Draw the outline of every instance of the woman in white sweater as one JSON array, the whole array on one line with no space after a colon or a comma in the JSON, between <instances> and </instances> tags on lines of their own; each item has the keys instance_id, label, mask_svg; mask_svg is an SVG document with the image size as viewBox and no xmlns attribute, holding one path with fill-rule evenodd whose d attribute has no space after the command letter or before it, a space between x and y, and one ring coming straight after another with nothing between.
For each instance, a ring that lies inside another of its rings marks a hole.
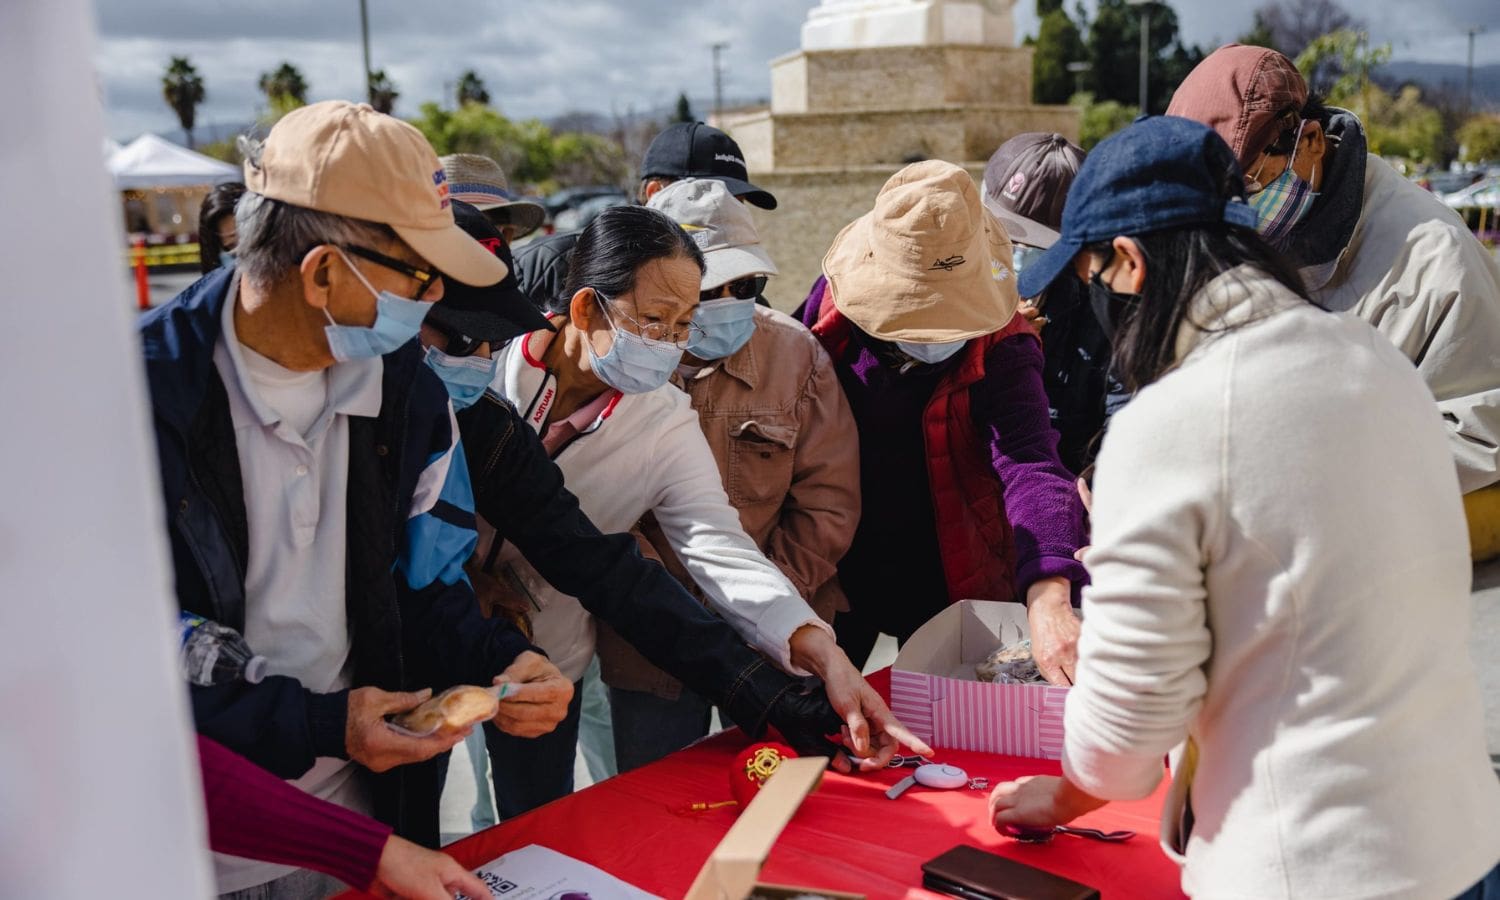
<instances>
[{"instance_id":1,"label":"woman in white sweater","mask_svg":"<svg viewBox=\"0 0 1500 900\"><path fill-rule=\"evenodd\" d=\"M1069 193L1060 242L1023 274L1022 295L1034 295L1059 275L1086 280L1096 313L1114 335L1117 371L1138 395L1113 420L1098 461L1078 676L1066 708L1063 777L1037 777L1000 785L990 801L995 825L1006 833L1064 823L1110 800L1144 798L1160 783L1163 756L1176 748L1173 782L1162 824L1162 846L1183 864L1183 889L1197 898L1472 898L1500 896L1500 789L1486 753L1476 676L1468 653L1470 566L1458 485L1430 394L1408 362L1366 324L1324 312L1307 301L1295 273L1254 234L1240 171L1223 140L1196 122L1164 116L1138 122L1091 153Z\"/></svg>"},{"instance_id":2,"label":"woman in white sweater","mask_svg":"<svg viewBox=\"0 0 1500 900\"><path fill-rule=\"evenodd\" d=\"M864 770L885 766L899 743L931 752L900 725L836 644L831 630L741 528L739 513L729 503L718 468L687 395L667 383L691 337L704 263L696 244L675 223L654 209L618 206L602 213L582 232L573 251L566 298L550 311L554 331L537 331L514 340L500 352L492 390L509 400L539 434L585 514L604 532L627 531L652 511L668 540L717 612L779 667L795 675L815 675L823 680L831 703L845 721L845 742ZM486 548L482 529L478 558L525 594L537 644L566 675L578 681L594 652L594 624L577 600L551 588L512 547ZM492 753L497 789L508 779L534 779L509 746ZM576 712L557 731L577 733Z\"/></svg>"}]
</instances>

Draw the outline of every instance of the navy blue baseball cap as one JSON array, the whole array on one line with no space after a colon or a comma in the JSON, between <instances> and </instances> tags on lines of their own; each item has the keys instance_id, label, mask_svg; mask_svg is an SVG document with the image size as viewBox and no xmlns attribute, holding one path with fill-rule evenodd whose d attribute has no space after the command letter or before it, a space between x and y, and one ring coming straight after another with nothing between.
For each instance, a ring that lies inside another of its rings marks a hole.
<instances>
[{"instance_id":1,"label":"navy blue baseball cap","mask_svg":"<svg viewBox=\"0 0 1500 900\"><path fill-rule=\"evenodd\" d=\"M1180 117L1156 116L1143 118L1098 144L1087 156L1068 193L1057 242L1029 262L1019 276L1018 287L1021 297L1037 297L1063 272L1082 248L1121 236L1135 236L1183 226L1224 223L1253 230L1258 216L1245 200L1243 175L1231 149L1217 133L1201 123Z\"/></svg>"}]
</instances>

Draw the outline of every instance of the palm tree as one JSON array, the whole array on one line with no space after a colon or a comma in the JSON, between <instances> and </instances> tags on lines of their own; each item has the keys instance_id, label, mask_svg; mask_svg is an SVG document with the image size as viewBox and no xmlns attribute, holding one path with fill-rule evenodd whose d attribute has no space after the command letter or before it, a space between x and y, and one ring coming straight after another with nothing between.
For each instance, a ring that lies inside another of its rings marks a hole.
<instances>
[{"instance_id":1,"label":"palm tree","mask_svg":"<svg viewBox=\"0 0 1500 900\"><path fill-rule=\"evenodd\" d=\"M196 116L196 108L204 101L206 94L202 78L187 57L173 57L166 70L162 80L163 97L176 114L185 132L189 148L194 146L193 132Z\"/></svg>"},{"instance_id":2,"label":"palm tree","mask_svg":"<svg viewBox=\"0 0 1500 900\"><path fill-rule=\"evenodd\" d=\"M371 72L368 79L368 92L371 105L381 113L390 114L399 95L394 84L382 69Z\"/></svg>"},{"instance_id":3,"label":"palm tree","mask_svg":"<svg viewBox=\"0 0 1500 900\"><path fill-rule=\"evenodd\" d=\"M274 112L280 115L306 104L306 97L308 86L300 71L289 62L284 62L274 72L262 73L258 82L260 90L265 94Z\"/></svg>"},{"instance_id":4,"label":"palm tree","mask_svg":"<svg viewBox=\"0 0 1500 900\"><path fill-rule=\"evenodd\" d=\"M482 80L473 69L464 72L459 79L457 90L457 100L460 107L472 102L487 105L490 101L490 96Z\"/></svg>"}]
</instances>

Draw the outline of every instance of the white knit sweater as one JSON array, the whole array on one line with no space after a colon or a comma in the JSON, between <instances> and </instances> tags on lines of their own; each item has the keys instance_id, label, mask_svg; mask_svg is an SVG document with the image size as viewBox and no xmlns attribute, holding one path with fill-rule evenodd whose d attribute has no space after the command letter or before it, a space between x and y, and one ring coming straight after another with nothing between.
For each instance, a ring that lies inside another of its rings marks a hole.
<instances>
[{"instance_id":1,"label":"white knit sweater","mask_svg":"<svg viewBox=\"0 0 1500 900\"><path fill-rule=\"evenodd\" d=\"M1219 336L1186 327L1178 340L1178 366L1142 392L1113 420L1096 469L1093 537L1077 681L1067 701L1064 772L1086 792L1108 799L1140 798L1159 783L1163 755L1191 735L1200 754L1190 793L1195 822L1183 848L1179 826L1188 780L1179 773L1163 818L1163 846L1185 852L1183 888L1197 898L1450 898L1475 882L1500 859L1500 786L1488 764L1476 674L1468 654L1471 571L1459 487L1433 398L1408 361L1367 324L1306 305L1265 275L1242 268L1218 278L1197 298L1198 322L1254 321Z\"/></svg>"}]
</instances>

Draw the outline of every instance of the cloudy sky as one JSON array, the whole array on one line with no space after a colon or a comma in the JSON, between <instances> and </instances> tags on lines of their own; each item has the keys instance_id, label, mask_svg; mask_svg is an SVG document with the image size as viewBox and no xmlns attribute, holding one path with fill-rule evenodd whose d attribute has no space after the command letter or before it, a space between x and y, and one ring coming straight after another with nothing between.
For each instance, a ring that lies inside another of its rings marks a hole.
<instances>
[{"instance_id":1,"label":"cloudy sky","mask_svg":"<svg viewBox=\"0 0 1500 900\"><path fill-rule=\"evenodd\" d=\"M769 95L768 60L798 47L800 23L817 0L368 0L373 66L385 69L401 92L396 113L413 116L421 102L451 97L456 76L469 67L480 73L498 106L509 116L549 118L569 111L641 111L669 106L683 90L696 100L713 96L709 44L727 41L725 97L750 99ZM144 131L169 131L178 124L161 97L160 76L171 55L188 55L204 77L209 97L199 113L199 126L253 120L264 101L257 88L258 75L289 59L305 73L312 99L363 97L357 0L96 0L99 34L97 58L110 135L124 141ZM1487 26L1476 42L1476 64L1500 63L1500 4L1493 0L1428 0L1418 21L1410 0L1345 0L1345 5L1369 21L1374 41L1392 43L1396 59L1463 63L1466 50L1465 27ZM1248 30L1255 2L1227 4L1222 0L1174 0L1186 41L1212 47ZM1036 30L1032 0L1020 0L1015 12L1018 35Z\"/></svg>"}]
</instances>

